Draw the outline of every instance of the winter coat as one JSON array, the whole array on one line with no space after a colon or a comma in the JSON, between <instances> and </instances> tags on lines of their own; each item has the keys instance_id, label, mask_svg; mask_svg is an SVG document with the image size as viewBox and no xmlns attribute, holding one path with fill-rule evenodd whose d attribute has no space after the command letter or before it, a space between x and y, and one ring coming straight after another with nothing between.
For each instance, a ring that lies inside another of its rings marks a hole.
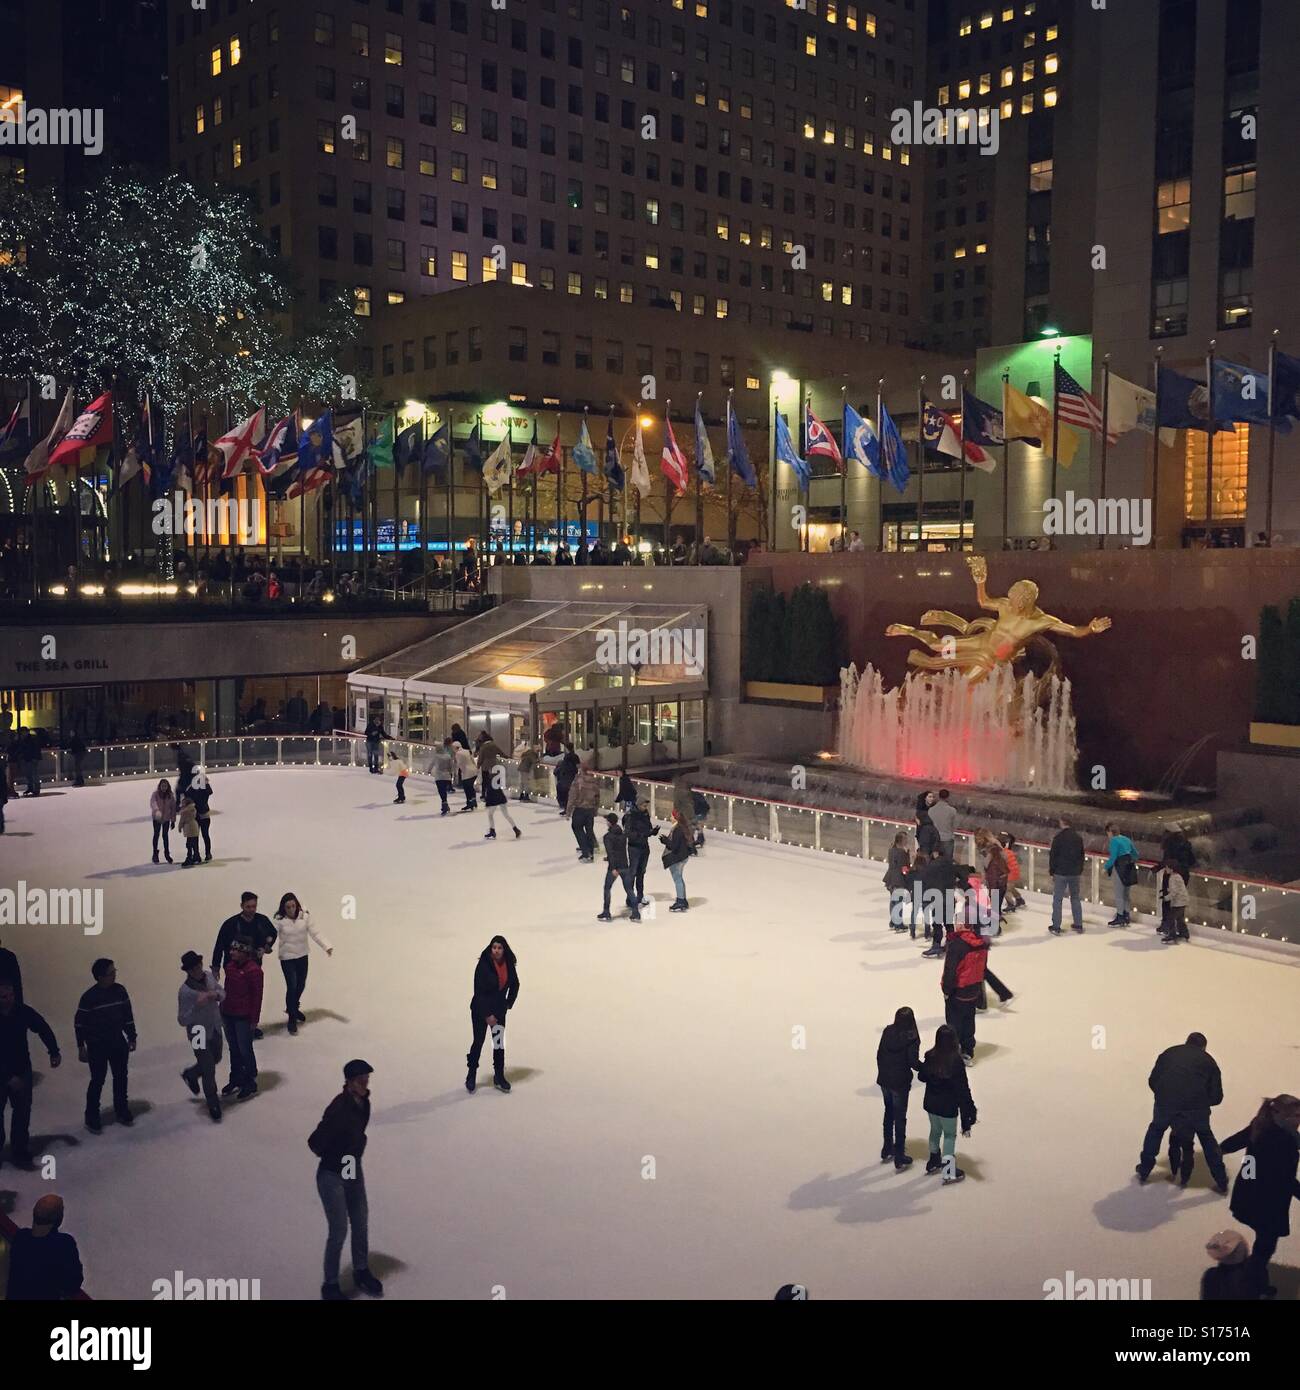
<instances>
[{"instance_id":1,"label":"winter coat","mask_svg":"<svg viewBox=\"0 0 1300 1390\"><path fill-rule=\"evenodd\" d=\"M906 888L910 877L910 855L905 847L891 846L888 852L888 862L883 881L885 887L893 891Z\"/></svg>"},{"instance_id":2,"label":"winter coat","mask_svg":"<svg viewBox=\"0 0 1300 1390\"><path fill-rule=\"evenodd\" d=\"M672 809L677 812L688 826L695 819L694 794L689 784L689 780L683 775L673 782L673 800Z\"/></svg>"},{"instance_id":3,"label":"winter coat","mask_svg":"<svg viewBox=\"0 0 1300 1390\"><path fill-rule=\"evenodd\" d=\"M507 1012L517 1001L520 987L515 955L506 943L504 957L507 967L507 984L504 990L500 986L497 969L492 959L490 943L482 952L475 968L471 1012L482 1019L492 1015L503 1024Z\"/></svg>"},{"instance_id":4,"label":"winter coat","mask_svg":"<svg viewBox=\"0 0 1300 1390\"><path fill-rule=\"evenodd\" d=\"M923 852L930 856L940 848L939 833L933 823L927 819L917 829L916 836L918 852Z\"/></svg>"},{"instance_id":5,"label":"winter coat","mask_svg":"<svg viewBox=\"0 0 1300 1390\"><path fill-rule=\"evenodd\" d=\"M941 841L951 841L955 835L955 824L957 817L957 812L948 800L938 800L930 809L930 820L938 831Z\"/></svg>"},{"instance_id":6,"label":"winter coat","mask_svg":"<svg viewBox=\"0 0 1300 1390\"><path fill-rule=\"evenodd\" d=\"M572 782L566 801L566 812L570 814L579 809L595 811L599 808L600 796L600 785L591 769L582 768Z\"/></svg>"},{"instance_id":7,"label":"winter coat","mask_svg":"<svg viewBox=\"0 0 1300 1390\"><path fill-rule=\"evenodd\" d=\"M611 869L624 870L629 868L627 836L620 827L611 827L605 834L602 840L608 865Z\"/></svg>"},{"instance_id":8,"label":"winter coat","mask_svg":"<svg viewBox=\"0 0 1300 1390\"><path fill-rule=\"evenodd\" d=\"M1002 852L1007 868L1007 884L1012 885L1021 882L1021 871L1018 858L1012 849L1003 847Z\"/></svg>"},{"instance_id":9,"label":"winter coat","mask_svg":"<svg viewBox=\"0 0 1300 1390\"><path fill-rule=\"evenodd\" d=\"M225 991L211 970L205 970L202 984L196 987L186 978L179 987L177 1017L178 1023L192 1039L194 1028L201 1028L207 1045L211 1046L214 1040L222 1037L221 1004L225 997ZM205 992L215 992L218 998L199 1003L199 995Z\"/></svg>"},{"instance_id":10,"label":"winter coat","mask_svg":"<svg viewBox=\"0 0 1300 1390\"><path fill-rule=\"evenodd\" d=\"M56 1038L45 1019L29 1005L15 1005L8 1015L0 1015L0 1085L4 1085L13 1077L30 1078L32 1066L27 1033L35 1031L48 1053L53 1055L59 1052Z\"/></svg>"},{"instance_id":11,"label":"winter coat","mask_svg":"<svg viewBox=\"0 0 1300 1390\"><path fill-rule=\"evenodd\" d=\"M960 926L950 938L946 947L941 989L945 997L951 997L967 1002L978 997L984 978L987 963L988 943L971 926Z\"/></svg>"},{"instance_id":12,"label":"winter coat","mask_svg":"<svg viewBox=\"0 0 1300 1390\"><path fill-rule=\"evenodd\" d=\"M152 821L165 823L169 826L175 823L177 811L174 793L163 797L156 789L150 798L150 809Z\"/></svg>"},{"instance_id":13,"label":"winter coat","mask_svg":"<svg viewBox=\"0 0 1300 1390\"><path fill-rule=\"evenodd\" d=\"M17 956L11 951L6 948L0 947L0 982L5 982L13 984L16 1006L20 1006L24 1003L21 970ZM4 781L4 775L0 772L0 786Z\"/></svg>"},{"instance_id":14,"label":"winter coat","mask_svg":"<svg viewBox=\"0 0 1300 1390\"><path fill-rule=\"evenodd\" d=\"M1189 898L1186 881L1180 872L1176 870L1171 872L1161 869L1157 876L1157 898L1167 903L1170 908L1184 908L1188 906Z\"/></svg>"},{"instance_id":15,"label":"winter coat","mask_svg":"<svg viewBox=\"0 0 1300 1390\"><path fill-rule=\"evenodd\" d=\"M877 1051L877 1084L888 1090L903 1091L910 1089L915 1071L919 1068L919 1035L914 1032L907 1034L899 1024L889 1024L883 1031Z\"/></svg>"},{"instance_id":16,"label":"winter coat","mask_svg":"<svg viewBox=\"0 0 1300 1390\"><path fill-rule=\"evenodd\" d=\"M74 1020L74 1035L78 1048L91 1044L103 1046L118 1047L124 1042L135 1043L136 1033L129 995L121 984L116 982L110 986L93 985L81 996Z\"/></svg>"},{"instance_id":17,"label":"winter coat","mask_svg":"<svg viewBox=\"0 0 1300 1390\"><path fill-rule=\"evenodd\" d=\"M301 907L296 918L276 916L278 935L278 955L281 960L292 960L307 956L309 938L324 950L333 950L330 942L317 930L309 912Z\"/></svg>"},{"instance_id":18,"label":"winter coat","mask_svg":"<svg viewBox=\"0 0 1300 1390\"><path fill-rule=\"evenodd\" d=\"M945 925L950 925L953 914L952 900L946 895L965 889L967 880L962 867L944 858L929 860L920 870L923 905L926 900L925 895L936 893L944 895L942 909Z\"/></svg>"},{"instance_id":19,"label":"winter coat","mask_svg":"<svg viewBox=\"0 0 1300 1390\"><path fill-rule=\"evenodd\" d=\"M57 1229L38 1238L29 1227L17 1231L10 1245L6 1301L55 1301L71 1299L81 1290L83 1271L75 1238Z\"/></svg>"},{"instance_id":20,"label":"winter coat","mask_svg":"<svg viewBox=\"0 0 1300 1390\"><path fill-rule=\"evenodd\" d=\"M188 839L198 839L200 834L197 817L197 812L193 803L187 799L181 802L178 814L178 825L183 836Z\"/></svg>"},{"instance_id":21,"label":"winter coat","mask_svg":"<svg viewBox=\"0 0 1300 1390\"><path fill-rule=\"evenodd\" d=\"M673 826L670 836L659 835L659 839L666 847L662 857L663 868L683 862L695 853L693 838L680 822Z\"/></svg>"},{"instance_id":22,"label":"winter coat","mask_svg":"<svg viewBox=\"0 0 1300 1390\"><path fill-rule=\"evenodd\" d=\"M223 921L214 944L211 960L211 968L215 971L220 971L227 960L231 946L242 936L247 936L255 947L267 952L277 939L277 930L268 917L256 911L251 921L245 921L242 911Z\"/></svg>"},{"instance_id":23,"label":"winter coat","mask_svg":"<svg viewBox=\"0 0 1300 1390\"><path fill-rule=\"evenodd\" d=\"M191 785L187 793L195 807L197 819L204 820L211 816L209 804L212 794L211 784L203 787Z\"/></svg>"},{"instance_id":24,"label":"winter coat","mask_svg":"<svg viewBox=\"0 0 1300 1390\"><path fill-rule=\"evenodd\" d=\"M985 863L985 882L990 892L996 891L1001 895L1005 894L1006 887L1009 881L1009 868L1004 854L1000 847L995 847L988 853Z\"/></svg>"},{"instance_id":25,"label":"winter coat","mask_svg":"<svg viewBox=\"0 0 1300 1390\"><path fill-rule=\"evenodd\" d=\"M927 1113L946 1118L960 1118L962 1130L968 1129L976 1122L977 1112L970 1091L965 1064L959 1059L951 1076L942 1076L935 1069L931 1059L932 1054L928 1054L918 1069L918 1080L925 1084L923 1107Z\"/></svg>"},{"instance_id":26,"label":"winter coat","mask_svg":"<svg viewBox=\"0 0 1300 1390\"><path fill-rule=\"evenodd\" d=\"M931 823L930 811L931 807L927 804L928 792L921 792L917 798L915 808L915 817L918 829L922 826Z\"/></svg>"},{"instance_id":27,"label":"winter coat","mask_svg":"<svg viewBox=\"0 0 1300 1390\"><path fill-rule=\"evenodd\" d=\"M437 748L433 751L427 770L436 780L450 782L454 779L454 760L452 751L446 748Z\"/></svg>"},{"instance_id":28,"label":"winter coat","mask_svg":"<svg viewBox=\"0 0 1300 1390\"><path fill-rule=\"evenodd\" d=\"M480 744L476 756L476 762L480 771L484 776L484 785L486 786L492 769L500 765L504 757L503 750L491 739L487 739Z\"/></svg>"},{"instance_id":29,"label":"winter coat","mask_svg":"<svg viewBox=\"0 0 1300 1390\"><path fill-rule=\"evenodd\" d=\"M320 1168L335 1173L341 1173L344 1161L351 1158L354 1162L352 1176L356 1177L360 1170L360 1161L366 1146L366 1131L372 1106L368 1097L359 1100L343 1089L327 1106L318 1125L308 1139L308 1146L320 1160Z\"/></svg>"},{"instance_id":30,"label":"winter coat","mask_svg":"<svg viewBox=\"0 0 1300 1390\"><path fill-rule=\"evenodd\" d=\"M1136 866L1138 858L1136 848L1130 838L1121 834L1115 834L1110 838L1108 850L1108 857L1103 867L1104 871L1108 873L1114 868L1118 860L1125 856L1131 857Z\"/></svg>"},{"instance_id":31,"label":"winter coat","mask_svg":"<svg viewBox=\"0 0 1300 1390\"><path fill-rule=\"evenodd\" d=\"M1051 842L1049 853L1049 873L1054 876L1077 876L1083 873L1085 862L1085 851L1083 839L1075 829L1066 827L1059 830Z\"/></svg>"},{"instance_id":32,"label":"winter coat","mask_svg":"<svg viewBox=\"0 0 1300 1390\"><path fill-rule=\"evenodd\" d=\"M461 782L467 782L476 778L478 774L478 763L470 750L457 742L453 747L456 769Z\"/></svg>"},{"instance_id":33,"label":"winter coat","mask_svg":"<svg viewBox=\"0 0 1300 1390\"><path fill-rule=\"evenodd\" d=\"M567 752L555 768L554 775L557 799L562 806L567 806L567 798L573 781L579 772L580 762L575 753Z\"/></svg>"},{"instance_id":34,"label":"winter coat","mask_svg":"<svg viewBox=\"0 0 1300 1390\"><path fill-rule=\"evenodd\" d=\"M1206 1110L1221 1103L1223 1096L1221 1076L1218 1065L1205 1048L1187 1042L1167 1048L1158 1057L1149 1078L1149 1084L1157 1105L1167 1112Z\"/></svg>"},{"instance_id":35,"label":"winter coat","mask_svg":"<svg viewBox=\"0 0 1300 1390\"><path fill-rule=\"evenodd\" d=\"M221 1008L222 1016L234 1019L246 1019L255 1029L259 1023L264 981L262 969L256 960L249 958L240 966L232 960L225 965L225 996Z\"/></svg>"},{"instance_id":36,"label":"winter coat","mask_svg":"<svg viewBox=\"0 0 1300 1390\"><path fill-rule=\"evenodd\" d=\"M1230 1199L1230 1209L1233 1216L1259 1233L1270 1231L1284 1237L1290 1233L1289 1208L1292 1198L1300 1198L1300 1185L1297 1181L1297 1170L1300 1165L1300 1146L1297 1136L1271 1121L1258 1140L1251 1141L1249 1126L1223 1141L1221 1148L1224 1153L1245 1150L1248 1158L1254 1159L1254 1177L1246 1179L1240 1171L1235 1180Z\"/></svg>"},{"instance_id":37,"label":"winter coat","mask_svg":"<svg viewBox=\"0 0 1300 1390\"><path fill-rule=\"evenodd\" d=\"M387 739L388 735L379 721L372 719L367 725L364 736L368 747L373 749L379 745L382 740Z\"/></svg>"},{"instance_id":38,"label":"winter coat","mask_svg":"<svg viewBox=\"0 0 1300 1390\"><path fill-rule=\"evenodd\" d=\"M616 802L635 802L637 798L637 791L632 778L624 771L620 776L615 798Z\"/></svg>"},{"instance_id":39,"label":"winter coat","mask_svg":"<svg viewBox=\"0 0 1300 1390\"><path fill-rule=\"evenodd\" d=\"M630 849L639 850L648 846L650 838L658 832L659 827L653 824L648 812L639 808L634 808L626 813L623 819L623 826Z\"/></svg>"}]
</instances>

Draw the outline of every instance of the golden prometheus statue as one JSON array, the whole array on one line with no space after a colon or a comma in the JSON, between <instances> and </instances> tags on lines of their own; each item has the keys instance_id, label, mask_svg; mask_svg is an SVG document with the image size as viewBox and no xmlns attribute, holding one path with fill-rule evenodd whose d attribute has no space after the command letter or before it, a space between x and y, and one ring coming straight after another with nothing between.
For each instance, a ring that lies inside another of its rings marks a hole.
<instances>
[{"instance_id":1,"label":"golden prometheus statue","mask_svg":"<svg viewBox=\"0 0 1300 1390\"><path fill-rule=\"evenodd\" d=\"M1110 617L1098 617L1079 627L1044 612L1037 605L1039 590L1036 583L1023 579L1012 583L1005 598L987 594L987 559L981 555L965 557L976 586L976 596L979 607L996 614L996 618L979 618L969 621L945 610L929 610L921 616L921 624L953 628L959 636L941 636L924 628L892 623L885 630L885 636L911 636L925 645L934 656L912 650L908 655L908 665L928 671L961 669L968 684L976 684L988 678L1001 665L1013 663L1033 640L1048 632L1082 638L1103 632L1112 626Z\"/></svg>"}]
</instances>

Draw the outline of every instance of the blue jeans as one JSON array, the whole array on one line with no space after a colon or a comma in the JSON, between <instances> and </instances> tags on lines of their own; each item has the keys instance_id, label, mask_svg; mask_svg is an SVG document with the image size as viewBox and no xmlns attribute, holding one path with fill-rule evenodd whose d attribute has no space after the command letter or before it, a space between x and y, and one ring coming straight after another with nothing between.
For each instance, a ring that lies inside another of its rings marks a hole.
<instances>
[{"instance_id":1,"label":"blue jeans","mask_svg":"<svg viewBox=\"0 0 1300 1390\"><path fill-rule=\"evenodd\" d=\"M368 1269L368 1205L363 1175L358 1161L355 1178L347 1179L322 1166L317 1170L316 1185L326 1216L328 1229L324 1257L324 1283L338 1284L340 1257L344 1240L350 1229L353 1272Z\"/></svg>"},{"instance_id":2,"label":"blue jeans","mask_svg":"<svg viewBox=\"0 0 1300 1390\"><path fill-rule=\"evenodd\" d=\"M1070 902L1073 927L1082 929L1082 912L1080 894L1080 876L1054 874L1051 925L1053 929L1059 929L1061 925L1063 900L1068 892Z\"/></svg>"},{"instance_id":3,"label":"blue jeans","mask_svg":"<svg viewBox=\"0 0 1300 1390\"><path fill-rule=\"evenodd\" d=\"M631 869L617 869L607 865L604 883L603 898L603 912L608 914L610 910L611 889L615 880L620 880L624 889L626 903L631 913L636 914L639 910L639 901L635 895Z\"/></svg>"},{"instance_id":4,"label":"blue jeans","mask_svg":"<svg viewBox=\"0 0 1300 1390\"><path fill-rule=\"evenodd\" d=\"M230 1061L230 1081L242 1087L253 1084L256 1080L258 1072L253 1045L253 1027L250 1019L230 1017L223 1014L222 1020Z\"/></svg>"},{"instance_id":5,"label":"blue jeans","mask_svg":"<svg viewBox=\"0 0 1300 1390\"><path fill-rule=\"evenodd\" d=\"M684 901L686 897L683 872L683 864L679 862L668 866L675 886L678 901Z\"/></svg>"}]
</instances>

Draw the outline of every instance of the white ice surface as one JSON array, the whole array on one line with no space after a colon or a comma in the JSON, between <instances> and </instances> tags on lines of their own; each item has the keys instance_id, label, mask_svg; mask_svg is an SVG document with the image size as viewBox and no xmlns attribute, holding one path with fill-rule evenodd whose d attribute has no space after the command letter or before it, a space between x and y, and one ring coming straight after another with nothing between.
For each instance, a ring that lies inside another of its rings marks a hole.
<instances>
[{"instance_id":1,"label":"white ice surface","mask_svg":"<svg viewBox=\"0 0 1300 1390\"><path fill-rule=\"evenodd\" d=\"M259 1277L263 1298L317 1297L324 1231L306 1139L354 1055L374 1065L367 1171L373 1265L394 1298L508 1298L769 1297L782 1282L805 1282L814 1297L938 1298L960 1294L1039 1299L1049 1277L1151 1278L1155 1298L1195 1297L1208 1235L1231 1222L1199 1159L1191 1188L1180 1193L1158 1173L1143 1189L1132 1171L1149 1113L1148 1071L1157 1051L1200 1028L1222 1067L1228 1099L1214 1117L1221 1138L1247 1122L1264 1093L1297 1090L1296 970L1202 946L1160 947L1149 928L1107 932L1093 913L1085 937L1049 938L1040 899L1013 919L992 960L1018 998L981 1016L971 1084L981 1120L957 1153L969 1180L948 1190L923 1172L926 1118L913 1088L908 1146L919 1162L902 1176L879 1162L881 1105L873 1061L880 1029L903 1003L915 1008L927 1045L942 1017L938 964L887 930L880 865L712 834L704 855L688 863L689 914L669 915L672 885L654 852L648 877L658 915L640 925L596 923L603 868L578 864L570 831L549 803L511 807L525 836L484 842L485 812L438 819L433 791L416 782L404 808L391 805L391 781L356 769L220 772L213 776L215 863L193 870L149 864L148 781L130 781L10 802L9 834L0 839L0 884L103 888L106 926L97 938L68 927L0 928L23 964L27 999L52 1022L64 1051L64 1068L51 1072L36 1041L35 1151L57 1159L57 1180L0 1168L0 1196L23 1224L41 1191L62 1191L94 1297L147 1298L158 1277ZM193 947L209 958L217 927L249 887L269 915L284 890L297 892L337 948L331 960L313 950L302 1031L284 1034L280 969L268 960L261 1094L214 1126L177 1077L187 1050L174 1016L180 954ZM97 1139L81 1126L86 1069L76 1062L71 1017L97 955L112 956L132 997L141 1040L131 1065L134 1129L107 1124ZM463 1091L472 971L481 948L500 930L518 953L522 990L506 1034L512 1095L493 1091L486 1051L477 1095ZM1282 1241L1278 1262L1297 1264L1296 1235ZM341 919L343 895L356 896L356 921Z\"/></svg>"}]
</instances>

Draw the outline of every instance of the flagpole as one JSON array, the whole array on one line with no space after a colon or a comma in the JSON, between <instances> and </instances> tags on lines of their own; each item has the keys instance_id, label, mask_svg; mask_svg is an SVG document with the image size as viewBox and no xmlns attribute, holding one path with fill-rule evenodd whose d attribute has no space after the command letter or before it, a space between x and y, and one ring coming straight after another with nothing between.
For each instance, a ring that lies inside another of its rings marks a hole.
<instances>
[{"instance_id":1,"label":"flagpole","mask_svg":"<svg viewBox=\"0 0 1300 1390\"><path fill-rule=\"evenodd\" d=\"M260 490L260 496L256 499L260 509L264 514L262 518L266 540L266 559L268 575L272 566L272 535L269 492L265 484L265 477L259 464L255 463L254 469L249 481L250 488L255 484ZM264 429L273 429L271 404L268 398L264 404ZM300 570L298 590L300 597L303 584L302 575ZM152 412L150 413L150 423L152 431Z\"/></svg>"},{"instance_id":2,"label":"flagpole","mask_svg":"<svg viewBox=\"0 0 1300 1390\"><path fill-rule=\"evenodd\" d=\"M232 400L230 393L226 393L224 400L225 423L223 432L228 434L231 430L233 421ZM230 602L232 609L235 605L235 580L232 566L232 573L230 589ZM224 485L224 466L223 468L223 478L218 481L219 485ZM233 539L238 540L237 536Z\"/></svg>"},{"instance_id":3,"label":"flagpole","mask_svg":"<svg viewBox=\"0 0 1300 1390\"><path fill-rule=\"evenodd\" d=\"M846 442L842 437L841 444L841 541L842 552L847 546L847 481L848 457L845 451ZM847 386L841 385L841 432L843 437L844 407L846 403L847 393Z\"/></svg>"},{"instance_id":4,"label":"flagpole","mask_svg":"<svg viewBox=\"0 0 1300 1390\"><path fill-rule=\"evenodd\" d=\"M428 431L428 411L425 405L422 409L420 424L419 481L419 508L417 529L421 553L421 589L423 605L427 611L429 605L428 540L428 473L424 466L424 453L425 441ZM394 443L394 459L396 467L396 437Z\"/></svg>"},{"instance_id":5,"label":"flagpole","mask_svg":"<svg viewBox=\"0 0 1300 1390\"><path fill-rule=\"evenodd\" d=\"M810 409L812 395L808 394L805 400L804 418L802 423L803 443L803 458L809 474L807 483L800 486L800 492L803 497L804 509L804 522L801 548L806 554L810 549L810 523L809 519L811 482L811 465L807 451L807 414Z\"/></svg>"},{"instance_id":6,"label":"flagpole","mask_svg":"<svg viewBox=\"0 0 1300 1390\"><path fill-rule=\"evenodd\" d=\"M361 413L361 433L363 448L363 456L368 442L368 407L363 405ZM363 528L363 562L365 566L363 578L363 593L369 593L369 571L365 549L365 533ZM369 494L371 487L370 469L366 469L362 474L362 493L363 499ZM376 505L374 530L376 571L378 578L378 540L377 509ZM376 481L376 502L377 500L377 479ZM331 469L334 462L331 457Z\"/></svg>"},{"instance_id":7,"label":"flagpole","mask_svg":"<svg viewBox=\"0 0 1300 1390\"><path fill-rule=\"evenodd\" d=\"M482 413L478 412L476 416L479 445L479 483L477 503L480 538L480 548L477 568L480 587L483 580L483 574L490 548L490 520L485 476L483 466L484 461L483 452L484 442L482 428Z\"/></svg>"},{"instance_id":8,"label":"flagpole","mask_svg":"<svg viewBox=\"0 0 1300 1390\"><path fill-rule=\"evenodd\" d=\"M1052 437L1051 498L1055 499L1057 495L1058 476L1059 413L1057 383L1057 373L1060 362L1060 346L1059 341L1054 351L1053 364L1052 399L1053 404L1052 417L1053 424Z\"/></svg>"},{"instance_id":9,"label":"flagpole","mask_svg":"<svg viewBox=\"0 0 1300 1390\"><path fill-rule=\"evenodd\" d=\"M1265 532L1266 542L1271 545L1274 496L1275 431L1276 353L1279 330L1275 329L1271 335L1269 347L1269 370L1268 402L1269 418L1266 461L1267 483L1265 519Z\"/></svg>"},{"instance_id":10,"label":"flagpole","mask_svg":"<svg viewBox=\"0 0 1300 1390\"><path fill-rule=\"evenodd\" d=\"M703 538L703 512L702 487L698 464L698 451L695 481L696 504L695 508L694 543L695 564L699 564L702 550ZM698 392L697 397L697 415L703 427L702 404L702 392ZM773 491L774 500L773 505L775 509L775 487Z\"/></svg>"},{"instance_id":11,"label":"flagpole","mask_svg":"<svg viewBox=\"0 0 1300 1390\"><path fill-rule=\"evenodd\" d=\"M1006 395L1009 382L1009 370L1004 370L1002 377L1003 446L1002 525L1002 547L1004 551L1007 547L1009 536L1009 442L1006 431L1007 403Z\"/></svg>"},{"instance_id":12,"label":"flagpole","mask_svg":"<svg viewBox=\"0 0 1300 1390\"><path fill-rule=\"evenodd\" d=\"M394 516L394 586L393 593L394 603L398 603L401 573L400 522L400 470L394 448L392 456ZM394 447L396 440L397 413L395 409L392 414L392 430ZM363 447L368 449L369 441L363 430Z\"/></svg>"},{"instance_id":13,"label":"flagpole","mask_svg":"<svg viewBox=\"0 0 1300 1390\"><path fill-rule=\"evenodd\" d=\"M733 476L735 471L729 448L728 460L726 498L727 512L727 542L728 564L733 563L734 545L734 516L732 508ZM734 388L728 390L728 425L734 420ZM736 427L738 431L740 427L737 421Z\"/></svg>"},{"instance_id":14,"label":"flagpole","mask_svg":"<svg viewBox=\"0 0 1300 1390\"><path fill-rule=\"evenodd\" d=\"M1106 495L1109 426L1108 414L1110 363L1110 354L1106 353L1103 358L1102 375L1102 413L1101 450L1100 472L1098 501L1103 503ZM1098 550L1105 550L1105 530L1099 525Z\"/></svg>"},{"instance_id":15,"label":"flagpole","mask_svg":"<svg viewBox=\"0 0 1300 1390\"><path fill-rule=\"evenodd\" d=\"M512 423L508 420L508 428L509 450L507 483L508 499L507 563L514 565L514 475L513 452L513 438Z\"/></svg>"},{"instance_id":16,"label":"flagpole","mask_svg":"<svg viewBox=\"0 0 1300 1390\"><path fill-rule=\"evenodd\" d=\"M878 524L876 530L876 549L878 553L883 551L884 546L883 523L883 473L878 473L877 480ZM881 376L878 380L876 420L875 419L880 457L883 464L883 433L881 412L883 404L883 386L885 378Z\"/></svg>"},{"instance_id":17,"label":"flagpole","mask_svg":"<svg viewBox=\"0 0 1300 1390\"><path fill-rule=\"evenodd\" d=\"M1207 388L1209 427L1207 438L1206 503L1206 543L1207 549L1211 542L1213 491L1214 444L1215 432L1214 383L1213 373L1216 339L1212 338L1209 342L1209 351L1207 357Z\"/></svg>"},{"instance_id":18,"label":"flagpole","mask_svg":"<svg viewBox=\"0 0 1300 1390\"><path fill-rule=\"evenodd\" d=\"M578 552L586 539L587 507L588 489L588 474L586 468L580 468L580 477L581 491L578 510L579 526L579 548L575 549L574 558L576 564ZM589 407L583 406L583 426L589 439Z\"/></svg>"},{"instance_id":19,"label":"flagpole","mask_svg":"<svg viewBox=\"0 0 1300 1390\"><path fill-rule=\"evenodd\" d=\"M965 398L968 369L962 369L962 386L961 409L959 416L959 461L961 473L960 478L959 505L959 537L958 552L963 553L965 546L965 517L967 468L965 452Z\"/></svg>"},{"instance_id":20,"label":"flagpole","mask_svg":"<svg viewBox=\"0 0 1300 1390\"><path fill-rule=\"evenodd\" d=\"M1151 486L1152 508L1152 547L1158 547L1159 523L1158 503L1159 499L1160 402L1160 375L1163 345L1156 345L1153 363L1153 387L1155 399L1155 419L1152 434L1152 469Z\"/></svg>"},{"instance_id":21,"label":"flagpole","mask_svg":"<svg viewBox=\"0 0 1300 1390\"><path fill-rule=\"evenodd\" d=\"M664 472L665 488L664 549L666 562L671 565L671 515L674 489L672 479ZM665 447L669 435L670 427L671 397L665 403Z\"/></svg>"},{"instance_id":22,"label":"flagpole","mask_svg":"<svg viewBox=\"0 0 1300 1390\"><path fill-rule=\"evenodd\" d=\"M565 474L565 460L564 447L561 442L559 454L559 469L556 475L556 488L557 562L558 562L558 546L563 543L563 509ZM559 438L562 430L562 415L557 411L557 422L556 437Z\"/></svg>"},{"instance_id":23,"label":"flagpole","mask_svg":"<svg viewBox=\"0 0 1300 1390\"><path fill-rule=\"evenodd\" d=\"M924 551L924 521L923 517L924 505L925 445L924 436L924 389L927 375L921 374L917 395L918 488L917 525L917 549L919 554ZM881 450L883 463L885 444L882 425L881 440Z\"/></svg>"},{"instance_id":24,"label":"flagpole","mask_svg":"<svg viewBox=\"0 0 1300 1390\"><path fill-rule=\"evenodd\" d=\"M455 568L453 541L454 515L454 480L455 462L454 413L450 406L446 406L446 425L448 432L448 447L446 495L447 549L451 607L454 613L456 606Z\"/></svg>"}]
</instances>

